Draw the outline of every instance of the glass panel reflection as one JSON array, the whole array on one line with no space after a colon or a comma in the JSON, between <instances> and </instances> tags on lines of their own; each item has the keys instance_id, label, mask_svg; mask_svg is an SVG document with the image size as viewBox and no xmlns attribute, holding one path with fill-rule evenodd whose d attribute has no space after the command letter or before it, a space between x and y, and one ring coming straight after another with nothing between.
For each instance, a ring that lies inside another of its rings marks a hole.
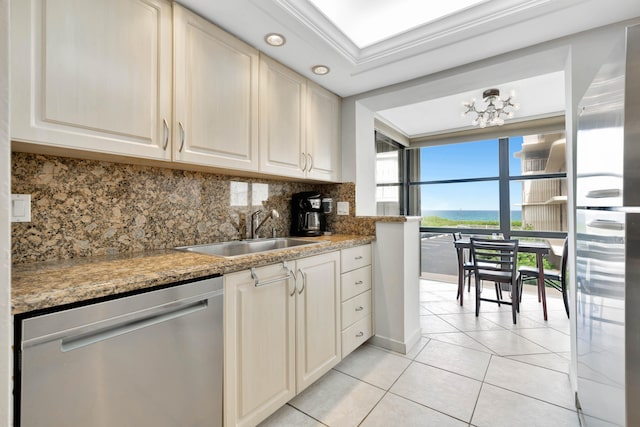
<instances>
[{"instance_id":1,"label":"glass panel reflection","mask_svg":"<svg viewBox=\"0 0 640 427\"><path fill-rule=\"evenodd\" d=\"M519 137L513 137L509 139L510 163L509 168L510 176L522 176L543 174L560 173L566 172L566 158L565 154L566 142L564 132L557 132L548 134L530 135Z\"/></svg>"},{"instance_id":2,"label":"glass panel reflection","mask_svg":"<svg viewBox=\"0 0 640 427\"><path fill-rule=\"evenodd\" d=\"M567 231L567 197L566 178L555 178L553 179L543 179L512 181L510 187L512 230L541 231Z\"/></svg>"}]
</instances>

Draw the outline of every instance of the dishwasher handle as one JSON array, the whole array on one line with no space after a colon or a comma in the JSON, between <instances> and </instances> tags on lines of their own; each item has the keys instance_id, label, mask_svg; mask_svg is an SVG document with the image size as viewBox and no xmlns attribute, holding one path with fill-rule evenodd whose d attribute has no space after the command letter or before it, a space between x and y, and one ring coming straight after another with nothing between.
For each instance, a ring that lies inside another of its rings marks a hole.
<instances>
[{"instance_id":1,"label":"dishwasher handle","mask_svg":"<svg viewBox=\"0 0 640 427\"><path fill-rule=\"evenodd\" d=\"M208 299L198 301L178 306L167 307L164 311L158 313L143 315L138 318L131 319L93 331L67 337L61 339L61 351L66 352L81 348L128 333L181 317L206 309L208 306Z\"/></svg>"}]
</instances>

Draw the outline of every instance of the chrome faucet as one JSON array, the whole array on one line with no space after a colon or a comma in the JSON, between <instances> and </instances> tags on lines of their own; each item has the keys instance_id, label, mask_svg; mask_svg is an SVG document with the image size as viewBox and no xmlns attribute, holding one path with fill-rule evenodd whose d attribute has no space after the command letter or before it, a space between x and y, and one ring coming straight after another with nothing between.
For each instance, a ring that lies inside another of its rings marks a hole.
<instances>
[{"instance_id":1,"label":"chrome faucet","mask_svg":"<svg viewBox=\"0 0 640 427\"><path fill-rule=\"evenodd\" d=\"M267 220L271 218L275 219L279 218L279 213L274 209L272 209L268 216L264 218L260 223L259 220L259 216L262 212L262 210L258 210L251 214L251 239L255 239L258 238L258 233L260 229Z\"/></svg>"}]
</instances>

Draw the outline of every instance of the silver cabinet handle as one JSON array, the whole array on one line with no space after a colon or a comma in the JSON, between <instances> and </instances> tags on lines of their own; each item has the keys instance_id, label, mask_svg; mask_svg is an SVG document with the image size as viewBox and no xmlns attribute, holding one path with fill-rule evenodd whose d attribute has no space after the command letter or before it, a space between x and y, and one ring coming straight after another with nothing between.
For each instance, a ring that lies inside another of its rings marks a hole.
<instances>
[{"instance_id":1,"label":"silver cabinet handle","mask_svg":"<svg viewBox=\"0 0 640 427\"><path fill-rule=\"evenodd\" d=\"M364 283L362 280L358 280L360 281L356 281L355 284L356 285L360 285Z\"/></svg>"},{"instance_id":2,"label":"silver cabinet handle","mask_svg":"<svg viewBox=\"0 0 640 427\"><path fill-rule=\"evenodd\" d=\"M295 272L290 269L286 263L287 262L283 262L283 268L287 273L288 277L294 278L293 279L294 283L294 287L292 291L289 295L290 297L294 296L297 289L297 278Z\"/></svg>"},{"instance_id":3,"label":"silver cabinet handle","mask_svg":"<svg viewBox=\"0 0 640 427\"><path fill-rule=\"evenodd\" d=\"M307 167L307 158L305 154L306 153L301 153L301 157L304 163L303 164L302 171L305 172Z\"/></svg>"},{"instance_id":4,"label":"silver cabinet handle","mask_svg":"<svg viewBox=\"0 0 640 427\"><path fill-rule=\"evenodd\" d=\"M178 124L179 126L181 139L181 143L180 147L178 151L181 152L183 150L185 142L185 132L183 124L180 121Z\"/></svg>"},{"instance_id":5,"label":"silver cabinet handle","mask_svg":"<svg viewBox=\"0 0 640 427\"><path fill-rule=\"evenodd\" d=\"M169 128L166 119L163 119L163 132L164 138L163 149L165 152L168 145L169 137Z\"/></svg>"},{"instance_id":6,"label":"silver cabinet handle","mask_svg":"<svg viewBox=\"0 0 640 427\"><path fill-rule=\"evenodd\" d=\"M364 307L363 306L359 306L354 310L357 312L364 310Z\"/></svg>"},{"instance_id":7,"label":"silver cabinet handle","mask_svg":"<svg viewBox=\"0 0 640 427\"><path fill-rule=\"evenodd\" d=\"M357 338L364 336L364 332L360 331L362 332L360 332L357 334L356 335Z\"/></svg>"},{"instance_id":8,"label":"silver cabinet handle","mask_svg":"<svg viewBox=\"0 0 640 427\"><path fill-rule=\"evenodd\" d=\"M364 258L361 256L357 256L353 259L356 260L360 260Z\"/></svg>"},{"instance_id":9,"label":"silver cabinet handle","mask_svg":"<svg viewBox=\"0 0 640 427\"><path fill-rule=\"evenodd\" d=\"M311 154L306 153L308 154L307 155L309 159L309 167L308 172L312 172L311 171L313 168L313 159L311 155Z\"/></svg>"},{"instance_id":10,"label":"silver cabinet handle","mask_svg":"<svg viewBox=\"0 0 640 427\"><path fill-rule=\"evenodd\" d=\"M300 269L298 269L298 271L302 277L302 286L298 293L298 294L302 294L303 290L304 291L307 279L307 277L305 273Z\"/></svg>"}]
</instances>

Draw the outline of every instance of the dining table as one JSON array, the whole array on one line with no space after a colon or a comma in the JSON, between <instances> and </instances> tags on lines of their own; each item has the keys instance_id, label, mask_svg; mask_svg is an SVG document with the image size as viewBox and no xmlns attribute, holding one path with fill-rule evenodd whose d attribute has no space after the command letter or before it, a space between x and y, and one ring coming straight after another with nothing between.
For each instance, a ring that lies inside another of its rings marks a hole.
<instances>
[{"instance_id":1,"label":"dining table","mask_svg":"<svg viewBox=\"0 0 640 427\"><path fill-rule=\"evenodd\" d=\"M536 265L538 269L538 280L537 284L539 301L541 300L543 305L543 310L544 320L547 321L547 311L546 296L544 280L544 268L543 259L544 255L548 254L551 248L549 244L545 241L536 241L520 240L518 243L518 252L525 253L533 253L536 257ZM455 248L458 253L458 289L460 305L463 306L464 282L464 260L463 253L465 249L470 249L471 245L470 238L460 238L454 242Z\"/></svg>"}]
</instances>

